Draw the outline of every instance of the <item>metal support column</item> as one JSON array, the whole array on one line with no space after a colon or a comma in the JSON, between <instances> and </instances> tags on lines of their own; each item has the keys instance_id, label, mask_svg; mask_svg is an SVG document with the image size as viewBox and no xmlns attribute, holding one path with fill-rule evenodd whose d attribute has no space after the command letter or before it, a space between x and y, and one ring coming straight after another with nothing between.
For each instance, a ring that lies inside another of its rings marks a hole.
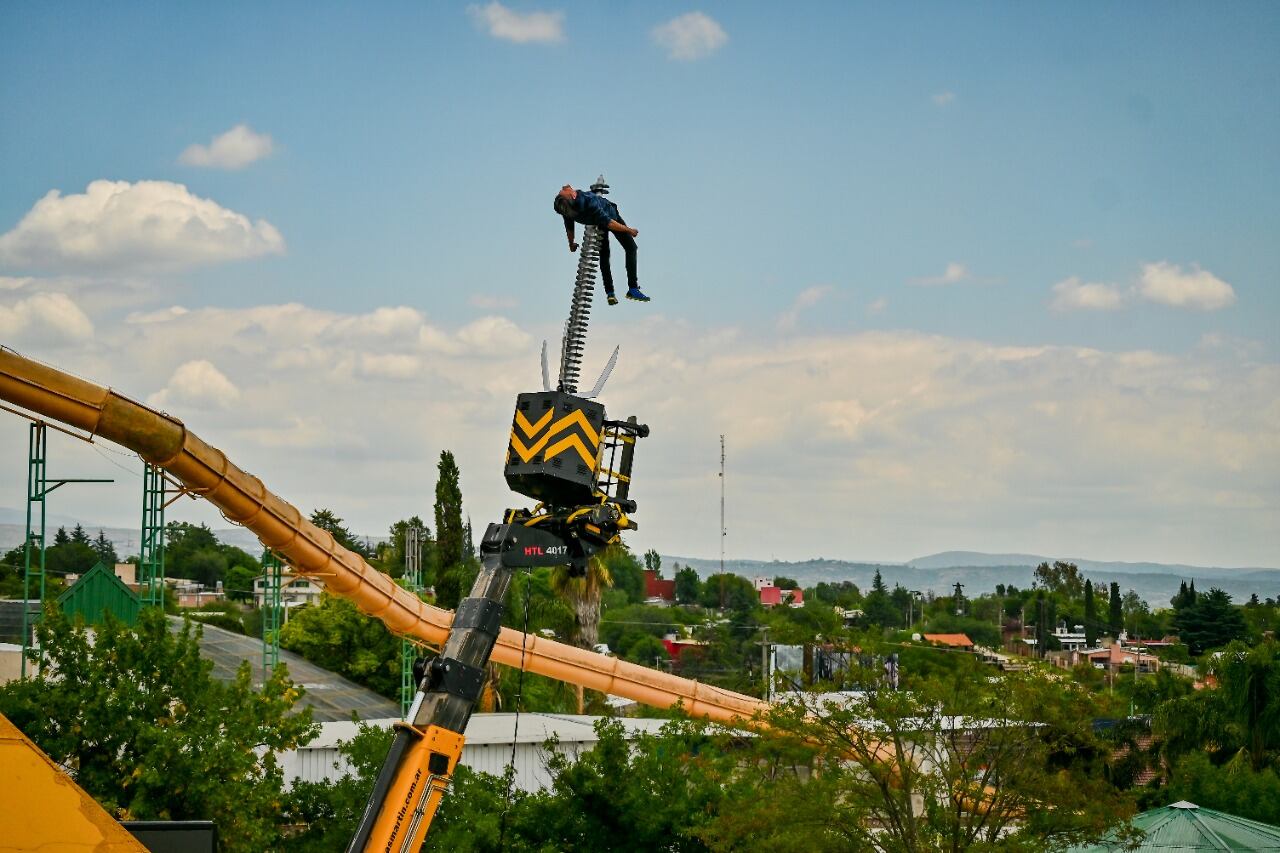
<instances>
[{"instance_id":1,"label":"metal support column","mask_svg":"<svg viewBox=\"0 0 1280 853\"><path fill-rule=\"evenodd\" d=\"M139 558L139 583L141 588L143 603L150 606L164 607L166 480L162 469L144 461L143 492L143 509Z\"/></svg>"},{"instance_id":2,"label":"metal support column","mask_svg":"<svg viewBox=\"0 0 1280 853\"><path fill-rule=\"evenodd\" d=\"M28 654L32 648L33 628L42 616L46 592L46 512L47 496L53 491L69 483L110 483L112 479L61 478L50 480L47 476L47 423L33 419L29 434L28 480L26 506L26 528L24 541L23 626L22 658L20 664L20 678L26 678ZM39 533L34 532L35 516L34 507L39 503ZM29 604L33 591L36 595L37 609L33 615ZM55 426L54 428L79 438L83 437Z\"/></svg>"},{"instance_id":3,"label":"metal support column","mask_svg":"<svg viewBox=\"0 0 1280 853\"><path fill-rule=\"evenodd\" d=\"M405 568L401 583L408 590L416 595L421 595L422 587L421 552L422 548L420 528L410 526L405 533ZM418 657L420 646L408 637L403 637L401 651L401 677L400 700L402 720L407 717L418 687L413 670L415 661Z\"/></svg>"},{"instance_id":4,"label":"metal support column","mask_svg":"<svg viewBox=\"0 0 1280 853\"><path fill-rule=\"evenodd\" d=\"M27 672L27 658L31 647L34 622L42 615L39 609L33 616L30 606L33 582L36 586L38 606L42 608L45 596L46 576L45 572L46 496L46 466L47 436L44 422L32 422L29 432L28 483L27 487L22 616L22 651L20 676L25 679ZM39 503L39 534L33 532L33 509ZM33 552L38 550L33 571Z\"/></svg>"},{"instance_id":5,"label":"metal support column","mask_svg":"<svg viewBox=\"0 0 1280 853\"><path fill-rule=\"evenodd\" d=\"M264 680L269 677L280 659L280 630L282 622L282 561L269 549L264 551L262 560L263 568L262 632Z\"/></svg>"}]
</instances>

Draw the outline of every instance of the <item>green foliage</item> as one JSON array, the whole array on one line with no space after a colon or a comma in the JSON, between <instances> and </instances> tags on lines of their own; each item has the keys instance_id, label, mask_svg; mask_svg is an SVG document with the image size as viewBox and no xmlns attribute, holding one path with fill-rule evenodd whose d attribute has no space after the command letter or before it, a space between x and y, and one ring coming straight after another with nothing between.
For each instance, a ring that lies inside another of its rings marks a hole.
<instances>
[{"instance_id":1,"label":"green foliage","mask_svg":"<svg viewBox=\"0 0 1280 853\"><path fill-rule=\"evenodd\" d=\"M756 749L775 759L760 761L760 774L741 808L725 807L701 834L717 850L1031 851L1093 841L1124 819L1131 809L1098 774L1098 750L1089 725L1092 709L1087 694L1034 674L1000 677L992 684L973 659L964 658L953 679L941 678L918 684L912 692L876 691L855 706L821 705L813 701L781 706L769 714L770 735L760 737ZM987 724L958 737L953 728L956 718L983 719ZM965 809L963 803L980 799L984 809ZM869 727L880 736L867 737Z\"/></svg>"},{"instance_id":2,"label":"green foliage","mask_svg":"<svg viewBox=\"0 0 1280 853\"><path fill-rule=\"evenodd\" d=\"M278 849L290 853L342 853L354 833L391 744L393 731L361 724L352 740L339 742L337 751L349 764L351 773L332 782L294 782L285 804L287 818L290 823L303 826L302 830L283 838ZM452 798L459 781L456 775L448 797Z\"/></svg>"},{"instance_id":3,"label":"green foliage","mask_svg":"<svg viewBox=\"0 0 1280 853\"><path fill-rule=\"evenodd\" d=\"M273 752L297 747L315 735L309 708L292 713L303 688L290 683L282 666L256 692L249 663L243 664L230 684L211 678L212 664L199 656L196 630L188 622L178 634L171 633L161 612L144 608L135 631L109 619L94 629L94 636L50 607L36 631L48 662L34 678L0 686L0 712L7 716L56 762L71 769L77 782L114 815L136 819L207 819L215 822L226 851L258 851L270 848L276 840L283 778ZM245 745L264 746L262 755Z\"/></svg>"},{"instance_id":4,"label":"green foliage","mask_svg":"<svg viewBox=\"0 0 1280 853\"><path fill-rule=\"evenodd\" d=\"M105 564L109 568L113 568L119 559L113 544L105 535L104 531L100 529L96 538L92 543L92 547L97 555L98 560Z\"/></svg>"},{"instance_id":5,"label":"green foliage","mask_svg":"<svg viewBox=\"0 0 1280 853\"><path fill-rule=\"evenodd\" d=\"M1188 800L1201 806L1273 825L1280 825L1280 777L1272 767L1254 771L1246 763L1233 762L1223 766L1215 766L1206 753L1194 752L1181 757L1174 766L1165 795L1167 801Z\"/></svg>"},{"instance_id":6,"label":"green foliage","mask_svg":"<svg viewBox=\"0 0 1280 853\"><path fill-rule=\"evenodd\" d=\"M759 595L750 580L728 572L714 574L708 577L703 585L701 600L702 606L711 609L719 609L739 613L744 613L759 607Z\"/></svg>"},{"instance_id":7,"label":"green foliage","mask_svg":"<svg viewBox=\"0 0 1280 853\"><path fill-rule=\"evenodd\" d=\"M1174 625L1182 642L1187 645L1192 655L1197 657L1206 651L1243 638L1246 632L1244 619L1239 609L1232 605L1230 596L1223 590L1214 588L1202 595L1196 595L1192 586L1192 598L1175 608Z\"/></svg>"},{"instance_id":8,"label":"green foliage","mask_svg":"<svg viewBox=\"0 0 1280 853\"><path fill-rule=\"evenodd\" d=\"M336 541L342 546L366 559L372 556L365 542L357 538L354 533L347 528L342 519L338 517L328 509L321 508L314 511L310 517L310 521L317 526L333 535Z\"/></svg>"},{"instance_id":9,"label":"green foliage","mask_svg":"<svg viewBox=\"0 0 1280 853\"><path fill-rule=\"evenodd\" d=\"M1095 648L1098 637L1098 617L1092 580L1086 580L1084 591L1084 625L1086 637L1086 644L1088 648Z\"/></svg>"},{"instance_id":10,"label":"green foliage","mask_svg":"<svg viewBox=\"0 0 1280 853\"><path fill-rule=\"evenodd\" d=\"M437 569L435 588L437 600L442 607L453 609L467 593L470 585L469 573L464 565L464 529L462 513L462 498L459 479L460 473L452 452L445 450L440 455L435 496L436 553Z\"/></svg>"},{"instance_id":11,"label":"green foliage","mask_svg":"<svg viewBox=\"0 0 1280 853\"><path fill-rule=\"evenodd\" d=\"M242 635L247 633L242 619L238 616L230 613L214 612L210 613L191 613L192 620L204 625L210 625Z\"/></svg>"},{"instance_id":12,"label":"green foliage","mask_svg":"<svg viewBox=\"0 0 1280 853\"><path fill-rule=\"evenodd\" d=\"M645 597L643 567L625 544L621 542L607 548L599 554L598 558L607 570L613 582L613 588L623 591L630 603L641 603Z\"/></svg>"},{"instance_id":13,"label":"green foliage","mask_svg":"<svg viewBox=\"0 0 1280 853\"><path fill-rule=\"evenodd\" d=\"M1119 584L1113 581L1110 585L1108 619L1108 626L1112 636L1117 636L1123 627L1124 619L1123 604Z\"/></svg>"},{"instance_id":14,"label":"green foliage","mask_svg":"<svg viewBox=\"0 0 1280 853\"><path fill-rule=\"evenodd\" d=\"M1084 593L1084 581L1076 564L1062 561L1056 561L1051 565L1046 562L1041 563L1034 571L1035 582L1043 589L1056 595L1060 595L1068 601L1079 599Z\"/></svg>"},{"instance_id":15,"label":"green foliage","mask_svg":"<svg viewBox=\"0 0 1280 853\"><path fill-rule=\"evenodd\" d=\"M1256 771L1268 766L1280 766L1280 648L1274 639L1252 648L1239 641L1231 643L1205 663L1220 685L1217 689L1208 689L1169 700L1159 706L1155 716L1156 731L1164 738L1166 754L1172 759L1191 752L1205 751L1219 764L1234 758L1247 761Z\"/></svg>"},{"instance_id":16,"label":"green foliage","mask_svg":"<svg viewBox=\"0 0 1280 853\"><path fill-rule=\"evenodd\" d=\"M702 591L702 583L697 573L693 568L687 566L677 570L674 577L675 583L675 596L678 603L683 605L696 604L700 598Z\"/></svg>"},{"instance_id":17,"label":"green foliage","mask_svg":"<svg viewBox=\"0 0 1280 853\"><path fill-rule=\"evenodd\" d=\"M645 569L653 572L657 578L662 578L661 569L661 558L657 551L653 549L648 549L643 556L644 565Z\"/></svg>"},{"instance_id":18,"label":"green foliage","mask_svg":"<svg viewBox=\"0 0 1280 853\"><path fill-rule=\"evenodd\" d=\"M398 699L400 686L400 640L392 635L382 623L359 612L351 601L325 593L318 604L295 609L280 633L281 646L322 667L338 673L388 698Z\"/></svg>"},{"instance_id":19,"label":"green foliage","mask_svg":"<svg viewBox=\"0 0 1280 853\"><path fill-rule=\"evenodd\" d=\"M890 597L878 568L874 574L872 588L863 601L862 608L865 622L871 625L885 627L897 627L904 623L906 614L900 611L894 604Z\"/></svg>"},{"instance_id":20,"label":"green foliage","mask_svg":"<svg viewBox=\"0 0 1280 853\"><path fill-rule=\"evenodd\" d=\"M848 609L860 608L864 600L857 586L851 581L843 581L834 583L820 582L814 587L806 591L806 600L815 599L832 606L837 606Z\"/></svg>"}]
</instances>

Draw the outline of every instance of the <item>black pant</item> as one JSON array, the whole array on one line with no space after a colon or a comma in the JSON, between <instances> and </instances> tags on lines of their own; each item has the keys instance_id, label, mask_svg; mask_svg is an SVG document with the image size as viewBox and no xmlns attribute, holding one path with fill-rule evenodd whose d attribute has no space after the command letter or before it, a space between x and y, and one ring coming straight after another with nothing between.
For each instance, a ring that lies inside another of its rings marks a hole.
<instances>
[{"instance_id":1,"label":"black pant","mask_svg":"<svg viewBox=\"0 0 1280 853\"><path fill-rule=\"evenodd\" d=\"M635 240L630 234L613 232L613 236L618 240L625 253L625 262L628 280L628 286L633 289L638 287L637 270L637 245ZM609 230L605 228L601 239L599 256L605 293L610 295L614 294L614 286L610 264L610 255ZM619 216L616 221L625 226L625 221Z\"/></svg>"}]
</instances>

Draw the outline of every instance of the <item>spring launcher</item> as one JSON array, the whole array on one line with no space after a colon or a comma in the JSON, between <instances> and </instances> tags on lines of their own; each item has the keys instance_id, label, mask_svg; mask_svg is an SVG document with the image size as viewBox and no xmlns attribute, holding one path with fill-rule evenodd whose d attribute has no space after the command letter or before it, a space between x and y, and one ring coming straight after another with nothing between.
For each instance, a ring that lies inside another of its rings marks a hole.
<instances>
[{"instance_id":1,"label":"spring launcher","mask_svg":"<svg viewBox=\"0 0 1280 853\"><path fill-rule=\"evenodd\" d=\"M545 341L542 350L543 391L519 394L517 400L505 465L505 478L511 490L540 502L534 510L507 510L506 523L520 523L556 533L571 544L571 569L584 572L588 556L619 539L620 531L638 528L630 517L637 505L629 496L635 441L649 434L649 428L633 416L624 421L607 420L604 405L596 400L619 356L616 347L594 388L586 395L578 395L577 384L588 326L601 240L608 236L595 227L588 227L583 237L571 305L562 340L559 382L555 391L550 386ZM591 188L595 192L609 192L602 176Z\"/></svg>"}]
</instances>

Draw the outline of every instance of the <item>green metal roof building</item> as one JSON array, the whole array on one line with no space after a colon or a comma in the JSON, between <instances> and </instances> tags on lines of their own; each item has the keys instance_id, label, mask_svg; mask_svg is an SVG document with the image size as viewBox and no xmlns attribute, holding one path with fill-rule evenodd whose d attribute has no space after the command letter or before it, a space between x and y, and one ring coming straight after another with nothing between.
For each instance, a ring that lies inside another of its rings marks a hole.
<instances>
[{"instance_id":1,"label":"green metal roof building","mask_svg":"<svg viewBox=\"0 0 1280 853\"><path fill-rule=\"evenodd\" d=\"M1280 827L1241 818L1184 801L1142 813L1132 819L1131 824L1146 833L1144 839L1135 850L1139 853L1190 853L1194 851L1280 851ZM1070 853L1112 853L1123 850L1121 845L1104 844L1074 848Z\"/></svg>"},{"instance_id":2,"label":"green metal roof building","mask_svg":"<svg viewBox=\"0 0 1280 853\"><path fill-rule=\"evenodd\" d=\"M100 561L81 577L57 599L60 609L69 617L82 616L86 624L97 624L103 622L103 612L109 612L118 620L129 626L136 624L141 603L139 597L115 575L114 570Z\"/></svg>"}]
</instances>

